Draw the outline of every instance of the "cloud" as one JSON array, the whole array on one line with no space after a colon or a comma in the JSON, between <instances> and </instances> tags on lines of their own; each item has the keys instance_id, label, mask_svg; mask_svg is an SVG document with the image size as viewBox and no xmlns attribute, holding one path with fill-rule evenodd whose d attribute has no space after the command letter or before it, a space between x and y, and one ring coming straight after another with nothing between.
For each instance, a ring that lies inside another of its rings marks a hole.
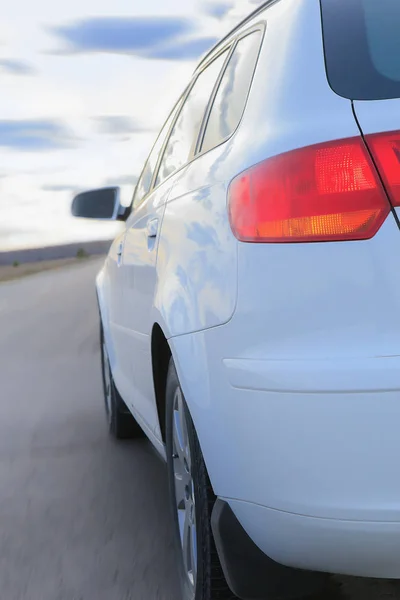
<instances>
[{"instance_id":1,"label":"cloud","mask_svg":"<svg viewBox=\"0 0 400 600\"><path fill-rule=\"evenodd\" d=\"M0 120L0 146L22 151L42 151L61 148L73 147L76 140L64 125L57 121L49 120L35 120Z\"/></svg>"},{"instance_id":2,"label":"cloud","mask_svg":"<svg viewBox=\"0 0 400 600\"><path fill-rule=\"evenodd\" d=\"M133 186L137 184L138 177L134 175L120 175L122 176L109 178L104 181L104 185L107 186L116 186L129 185Z\"/></svg>"},{"instance_id":3,"label":"cloud","mask_svg":"<svg viewBox=\"0 0 400 600\"><path fill-rule=\"evenodd\" d=\"M142 58L176 60L189 60L198 58L218 40L213 37L189 37L194 31L194 23L186 18L171 17L155 18L145 17L129 18L115 18L96 18L83 20L70 25L51 27L51 32L66 42L66 46L61 53L83 53L100 52L126 54Z\"/></svg>"},{"instance_id":4,"label":"cloud","mask_svg":"<svg viewBox=\"0 0 400 600\"><path fill-rule=\"evenodd\" d=\"M190 60L198 58L212 48L218 40L218 38L212 37L207 37L203 38L196 38L177 42L173 44L156 47L151 50L146 54L148 58L158 59L179 60Z\"/></svg>"},{"instance_id":5,"label":"cloud","mask_svg":"<svg viewBox=\"0 0 400 600\"><path fill-rule=\"evenodd\" d=\"M130 133L146 133L154 131L153 129L146 126L138 124L135 120L123 115L107 115L105 116L94 117L93 119L97 124L97 128L100 134L101 133L112 135L118 135Z\"/></svg>"},{"instance_id":6,"label":"cloud","mask_svg":"<svg viewBox=\"0 0 400 600\"><path fill-rule=\"evenodd\" d=\"M233 3L215 2L206 3L203 9L206 14L210 15L219 19L223 18L230 11L233 6Z\"/></svg>"},{"instance_id":7,"label":"cloud","mask_svg":"<svg viewBox=\"0 0 400 600\"><path fill-rule=\"evenodd\" d=\"M86 19L67 26L52 27L51 31L67 42L67 49L72 52L103 52L133 54L142 53L156 45L170 40L181 35L188 34L193 28L191 21L184 18L166 17L162 18L140 17L114 18L98 18Z\"/></svg>"},{"instance_id":8,"label":"cloud","mask_svg":"<svg viewBox=\"0 0 400 600\"><path fill-rule=\"evenodd\" d=\"M74 186L69 184L46 184L42 186L43 191L56 192L76 192L79 190L78 186Z\"/></svg>"},{"instance_id":9,"label":"cloud","mask_svg":"<svg viewBox=\"0 0 400 600\"><path fill-rule=\"evenodd\" d=\"M243 20L256 10L259 6L263 4L265 0L206 0L203 9L206 14L219 20L223 26L226 26L226 32L238 25Z\"/></svg>"},{"instance_id":10,"label":"cloud","mask_svg":"<svg viewBox=\"0 0 400 600\"><path fill-rule=\"evenodd\" d=\"M9 74L20 75L31 75L35 73L33 66L26 62L14 59L9 59L3 58L5 59L0 59L0 72L4 72Z\"/></svg>"}]
</instances>

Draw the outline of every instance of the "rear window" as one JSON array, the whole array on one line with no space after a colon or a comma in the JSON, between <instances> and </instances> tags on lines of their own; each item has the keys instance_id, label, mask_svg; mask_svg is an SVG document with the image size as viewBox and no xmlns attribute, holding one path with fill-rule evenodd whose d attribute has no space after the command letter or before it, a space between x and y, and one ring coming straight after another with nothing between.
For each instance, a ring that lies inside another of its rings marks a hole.
<instances>
[{"instance_id":1,"label":"rear window","mask_svg":"<svg viewBox=\"0 0 400 600\"><path fill-rule=\"evenodd\" d=\"M239 40L229 61L222 78L211 109L201 150L206 152L219 144L233 133L241 120L250 88L260 48L262 34L260 30L247 35Z\"/></svg>"},{"instance_id":2,"label":"rear window","mask_svg":"<svg viewBox=\"0 0 400 600\"><path fill-rule=\"evenodd\" d=\"M372 100L400 98L400 0L321 0L323 29L327 74L330 85L336 93L347 98L357 100Z\"/></svg>"}]
</instances>

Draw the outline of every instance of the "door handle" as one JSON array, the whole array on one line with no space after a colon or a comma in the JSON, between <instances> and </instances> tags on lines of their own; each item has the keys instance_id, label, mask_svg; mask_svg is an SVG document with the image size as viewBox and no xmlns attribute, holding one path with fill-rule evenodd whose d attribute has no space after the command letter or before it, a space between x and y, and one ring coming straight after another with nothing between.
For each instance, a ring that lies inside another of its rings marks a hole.
<instances>
[{"instance_id":1,"label":"door handle","mask_svg":"<svg viewBox=\"0 0 400 600\"><path fill-rule=\"evenodd\" d=\"M151 219L147 224L147 234L148 238L155 238L157 237L158 229L158 219Z\"/></svg>"}]
</instances>

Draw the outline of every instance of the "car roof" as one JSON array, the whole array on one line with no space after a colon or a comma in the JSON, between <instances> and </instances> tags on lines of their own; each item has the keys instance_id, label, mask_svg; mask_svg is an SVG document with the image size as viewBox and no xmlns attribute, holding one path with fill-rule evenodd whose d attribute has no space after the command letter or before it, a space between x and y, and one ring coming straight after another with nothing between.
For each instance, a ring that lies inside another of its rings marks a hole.
<instances>
[{"instance_id":1,"label":"car roof","mask_svg":"<svg viewBox=\"0 0 400 600\"><path fill-rule=\"evenodd\" d=\"M212 47L203 57L197 66L194 72L197 72L203 65L213 54L217 48L218 48L225 42L259 14L263 12L268 6L274 4L280 0L266 0L253 11L231 30Z\"/></svg>"}]
</instances>

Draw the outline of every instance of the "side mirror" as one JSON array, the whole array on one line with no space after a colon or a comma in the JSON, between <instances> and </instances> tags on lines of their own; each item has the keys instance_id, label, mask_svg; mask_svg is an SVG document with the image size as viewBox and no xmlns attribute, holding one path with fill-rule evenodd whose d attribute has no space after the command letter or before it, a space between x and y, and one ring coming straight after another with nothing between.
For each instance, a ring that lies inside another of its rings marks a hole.
<instances>
[{"instance_id":1,"label":"side mirror","mask_svg":"<svg viewBox=\"0 0 400 600\"><path fill-rule=\"evenodd\" d=\"M119 194L120 191L118 187L108 187L80 193L73 199L72 206L72 215L77 217L102 220L125 220L130 212L129 208L124 207L120 205Z\"/></svg>"}]
</instances>

